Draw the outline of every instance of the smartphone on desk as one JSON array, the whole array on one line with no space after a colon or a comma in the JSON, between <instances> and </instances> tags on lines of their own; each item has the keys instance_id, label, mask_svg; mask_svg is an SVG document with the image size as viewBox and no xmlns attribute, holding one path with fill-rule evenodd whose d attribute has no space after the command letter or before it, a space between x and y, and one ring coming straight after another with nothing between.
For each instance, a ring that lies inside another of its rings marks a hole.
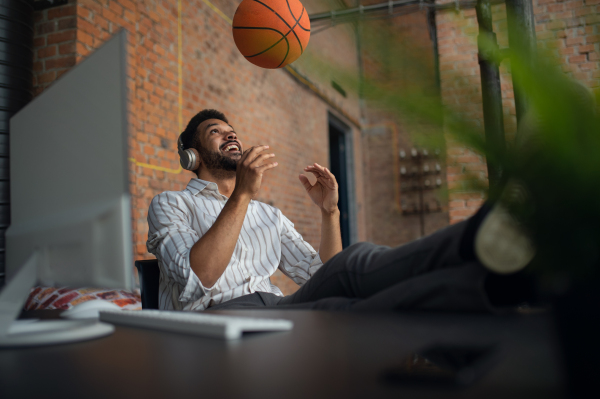
<instances>
[{"instance_id":1,"label":"smartphone on desk","mask_svg":"<svg viewBox=\"0 0 600 399\"><path fill-rule=\"evenodd\" d=\"M392 384L409 384L464 387L472 384L488 372L496 363L498 359L498 350L494 345L486 346L436 344L411 354L397 364L385 370L382 375L384 382Z\"/></svg>"}]
</instances>

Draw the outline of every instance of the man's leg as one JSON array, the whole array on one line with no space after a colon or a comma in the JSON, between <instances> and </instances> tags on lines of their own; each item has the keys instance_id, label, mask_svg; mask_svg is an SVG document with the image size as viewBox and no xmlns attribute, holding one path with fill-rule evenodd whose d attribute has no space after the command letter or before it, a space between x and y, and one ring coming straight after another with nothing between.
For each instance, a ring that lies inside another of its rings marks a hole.
<instances>
[{"instance_id":1,"label":"man's leg","mask_svg":"<svg viewBox=\"0 0 600 399\"><path fill-rule=\"evenodd\" d=\"M232 299L228 301L213 305L208 307L206 310L223 310L246 309L251 309L271 307L275 306L281 299L281 297L271 293L259 292L245 295Z\"/></svg>"},{"instance_id":2,"label":"man's leg","mask_svg":"<svg viewBox=\"0 0 600 399\"><path fill-rule=\"evenodd\" d=\"M454 274L459 281L467 276L470 281L467 285L475 286L474 281L482 281L485 277L486 271L471 257L472 249L464 244L463 237L470 236L472 231L476 229L482 216L487 210L483 209L473 219L450 226L426 237L396 248L392 248L366 243L355 244L333 257L306 283L294 294L280 300L279 305L293 305L310 303L328 298L352 298L363 300L379 294L383 295L385 291L410 280L418 284L419 290L412 289L420 298L428 297L430 292L444 287L444 279L451 279ZM392 308L403 307L397 302ZM357 301L349 301L354 307Z\"/></svg>"}]
</instances>

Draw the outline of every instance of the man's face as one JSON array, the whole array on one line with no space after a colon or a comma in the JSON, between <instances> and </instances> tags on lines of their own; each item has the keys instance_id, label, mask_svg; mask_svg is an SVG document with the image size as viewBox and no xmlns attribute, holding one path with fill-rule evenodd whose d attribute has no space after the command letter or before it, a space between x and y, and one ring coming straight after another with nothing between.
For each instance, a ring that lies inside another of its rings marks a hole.
<instances>
[{"instance_id":1,"label":"man's face","mask_svg":"<svg viewBox=\"0 0 600 399\"><path fill-rule=\"evenodd\" d=\"M225 122L217 119L210 119L201 123L197 128L200 144L197 149L200 155L203 164L207 169L216 170L235 171L238 163L242 155L243 149L242 144L238 139L233 127Z\"/></svg>"}]
</instances>

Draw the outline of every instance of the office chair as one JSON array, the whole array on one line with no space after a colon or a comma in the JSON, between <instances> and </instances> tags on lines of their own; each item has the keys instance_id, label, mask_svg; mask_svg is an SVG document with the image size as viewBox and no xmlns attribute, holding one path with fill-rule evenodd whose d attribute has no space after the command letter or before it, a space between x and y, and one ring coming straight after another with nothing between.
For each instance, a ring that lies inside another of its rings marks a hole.
<instances>
[{"instance_id":1,"label":"office chair","mask_svg":"<svg viewBox=\"0 0 600 399\"><path fill-rule=\"evenodd\" d=\"M142 309L159 309L159 300L158 296L159 290L159 285L160 271L157 259L152 259L150 260L139 260L135 261L135 265L138 271L140 285L142 305Z\"/></svg>"}]
</instances>

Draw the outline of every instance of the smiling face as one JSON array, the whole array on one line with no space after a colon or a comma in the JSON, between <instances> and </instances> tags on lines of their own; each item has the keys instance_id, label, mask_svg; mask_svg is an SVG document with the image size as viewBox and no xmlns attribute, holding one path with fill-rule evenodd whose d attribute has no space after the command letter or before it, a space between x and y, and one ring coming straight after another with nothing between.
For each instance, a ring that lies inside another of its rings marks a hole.
<instances>
[{"instance_id":1,"label":"smiling face","mask_svg":"<svg viewBox=\"0 0 600 399\"><path fill-rule=\"evenodd\" d=\"M242 143L238 139L233 127L224 121L217 119L209 119L199 124L197 130L199 144L197 147L201 160L201 165L210 170L214 170L235 171L243 151Z\"/></svg>"}]
</instances>

